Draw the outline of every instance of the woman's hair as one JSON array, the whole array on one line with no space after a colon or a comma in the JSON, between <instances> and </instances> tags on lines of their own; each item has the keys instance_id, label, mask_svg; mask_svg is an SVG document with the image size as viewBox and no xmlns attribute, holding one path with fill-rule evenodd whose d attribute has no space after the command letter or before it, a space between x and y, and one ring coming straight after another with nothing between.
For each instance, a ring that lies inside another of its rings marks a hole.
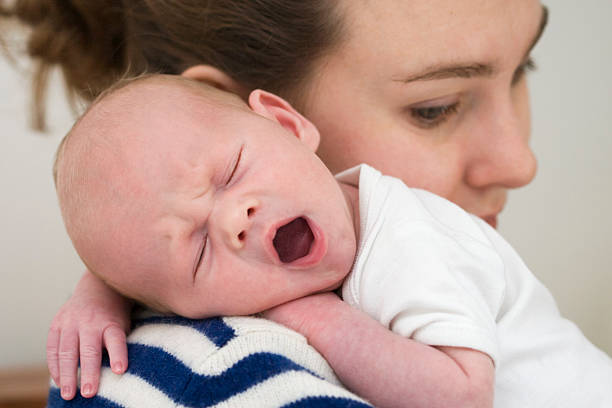
<instances>
[{"instance_id":1,"label":"woman's hair","mask_svg":"<svg viewBox=\"0 0 612 408\"><path fill-rule=\"evenodd\" d=\"M28 54L38 62L34 71L35 125L44 126L44 93L50 68L57 64L61 67L69 91L89 101L120 78L151 72L167 74L180 74L189 67L200 64L209 64L221 70L247 89L263 88L296 102L318 58L340 42L341 22L336 1L323 0L16 0L14 5L3 13L14 16L31 28L28 41Z\"/></svg>"}]
</instances>

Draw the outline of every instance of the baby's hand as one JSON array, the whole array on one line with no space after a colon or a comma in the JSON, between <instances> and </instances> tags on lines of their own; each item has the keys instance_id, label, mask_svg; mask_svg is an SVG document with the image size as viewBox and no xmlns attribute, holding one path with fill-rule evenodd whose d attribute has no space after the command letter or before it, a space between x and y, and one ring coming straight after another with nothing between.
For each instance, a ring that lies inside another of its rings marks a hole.
<instances>
[{"instance_id":1,"label":"baby's hand","mask_svg":"<svg viewBox=\"0 0 612 408\"><path fill-rule=\"evenodd\" d=\"M97 392L100 374L102 347L106 347L113 372L120 374L126 371L128 361L127 354L126 333L130 324L130 311L133 303L117 293L92 274L87 271L77 286L73 295L54 317L48 334L47 345L47 362L51 376L60 389L62 398L71 400L76 393L77 369L80 358L81 374L81 395L85 397L93 397Z\"/></svg>"}]
</instances>

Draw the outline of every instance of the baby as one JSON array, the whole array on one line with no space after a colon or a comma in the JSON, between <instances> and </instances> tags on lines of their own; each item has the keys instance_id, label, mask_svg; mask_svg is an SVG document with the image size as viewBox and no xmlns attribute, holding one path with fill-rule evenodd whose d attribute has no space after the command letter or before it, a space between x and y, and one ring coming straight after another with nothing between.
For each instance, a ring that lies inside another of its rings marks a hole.
<instances>
[{"instance_id":1,"label":"baby","mask_svg":"<svg viewBox=\"0 0 612 408\"><path fill-rule=\"evenodd\" d=\"M60 206L69 236L87 267L119 292L159 310L194 318L210 316L254 314L308 295L340 289L344 301L374 318L389 330L360 333L341 321L324 335L309 331L308 340L326 357L343 382L359 394L368 395L368 383L351 380L363 371L375 379L393 375L402 381L387 381L385 392L402 402L420 392L429 407L449 399L457 405L509 407L612 406L612 360L588 341L572 323L560 317L552 297L522 262L512 248L487 224L444 199L410 187L363 164L333 177L314 153L320 140L317 129L280 97L260 90L252 91L246 104L235 96L178 77L152 76L134 80L103 95L78 121L59 148L55 171ZM365 352L345 356L339 344L360 343L361 350L378 350L376 365Z\"/></svg>"}]
</instances>

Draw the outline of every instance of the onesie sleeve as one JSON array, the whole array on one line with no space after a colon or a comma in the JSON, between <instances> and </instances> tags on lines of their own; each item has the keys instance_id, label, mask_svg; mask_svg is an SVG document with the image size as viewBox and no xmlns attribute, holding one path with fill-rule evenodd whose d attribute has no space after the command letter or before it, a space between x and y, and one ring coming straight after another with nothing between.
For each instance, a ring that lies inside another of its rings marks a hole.
<instances>
[{"instance_id":1,"label":"onesie sleeve","mask_svg":"<svg viewBox=\"0 0 612 408\"><path fill-rule=\"evenodd\" d=\"M401 335L432 346L446 346L472 348L489 355L496 364L498 356L496 320L503 301L505 286L505 274L503 262L493 247L476 226L467 228L466 224L474 224L473 217L441 198L426 196L436 205L456 213L438 217L428 213L422 216L400 217L383 217L369 233L374 236L357 260L354 270L343 288L343 297L347 302L364 311L391 330ZM403 209L388 209L397 212Z\"/></svg>"}]
</instances>

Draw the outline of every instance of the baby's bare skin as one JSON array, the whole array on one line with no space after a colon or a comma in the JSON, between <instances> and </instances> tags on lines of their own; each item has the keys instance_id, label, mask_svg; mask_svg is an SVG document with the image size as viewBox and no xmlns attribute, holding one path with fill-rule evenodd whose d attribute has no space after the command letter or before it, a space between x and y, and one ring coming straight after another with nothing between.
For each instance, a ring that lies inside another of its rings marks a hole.
<instances>
[{"instance_id":1,"label":"baby's bare skin","mask_svg":"<svg viewBox=\"0 0 612 408\"><path fill-rule=\"evenodd\" d=\"M218 90L196 89L184 80L169 77L155 76L134 81L97 102L81 119L64 142L58 155L57 184L60 205L69 235L87 266L115 289L161 310L193 318L223 315L252 314L268 310L266 316L304 334L312 345L326 358L343 383L378 406L394 406L399 401L410 401L419 406L492 406L494 365L488 356L478 351L451 347L431 347L397 335L345 303L329 291L338 287L351 269L355 257L359 223L357 187L337 182L314 153L319 142L317 129L278 96L257 90L249 96L249 106L216 101ZM309 251L301 250L303 239L308 241ZM168 136L174 145L168 154ZM280 174L271 162L283 169ZM279 234L285 242L279 247ZM111 360L122 361L122 355Z\"/></svg>"}]
</instances>

